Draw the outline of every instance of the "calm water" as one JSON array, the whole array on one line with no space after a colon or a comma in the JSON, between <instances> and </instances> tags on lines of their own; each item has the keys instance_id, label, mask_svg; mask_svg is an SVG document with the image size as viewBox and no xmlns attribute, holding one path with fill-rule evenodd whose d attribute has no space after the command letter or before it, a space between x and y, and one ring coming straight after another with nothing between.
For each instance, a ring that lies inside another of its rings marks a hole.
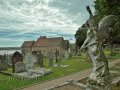
<instances>
[{"instance_id":1,"label":"calm water","mask_svg":"<svg viewBox=\"0 0 120 90\"><path fill-rule=\"evenodd\" d=\"M21 52L21 50L0 50L0 55L8 54L12 54L17 51Z\"/></svg>"}]
</instances>

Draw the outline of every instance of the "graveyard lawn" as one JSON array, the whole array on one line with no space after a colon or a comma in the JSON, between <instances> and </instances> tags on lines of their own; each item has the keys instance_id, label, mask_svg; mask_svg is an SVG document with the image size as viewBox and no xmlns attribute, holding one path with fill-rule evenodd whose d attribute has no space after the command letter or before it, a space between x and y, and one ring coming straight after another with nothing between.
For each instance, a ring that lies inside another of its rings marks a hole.
<instances>
[{"instance_id":1,"label":"graveyard lawn","mask_svg":"<svg viewBox=\"0 0 120 90\"><path fill-rule=\"evenodd\" d=\"M57 78L70 74L84 70L90 68L92 66L90 62L87 60L86 55L87 54L84 54L80 56L75 56L70 58L66 60L61 60L63 61L59 64L66 65L70 65L70 66L65 68L59 67L51 67L52 71L54 72L50 74L39 78L34 80L25 80L25 79L23 80L19 78L17 79L11 76L0 74L0 84L1 82L0 86L0 90L11 90L22 87L33 84L38 83L40 83L44 81L53 79ZM49 68L48 64L49 66L49 63L47 59L46 59L44 63L45 66L43 67ZM55 64L55 59L54 62Z\"/></svg>"},{"instance_id":2,"label":"graveyard lawn","mask_svg":"<svg viewBox=\"0 0 120 90\"><path fill-rule=\"evenodd\" d=\"M104 49L104 52L106 57L108 61L112 61L118 59L120 59L120 51L119 53L115 53L112 55L111 56L111 51L108 49Z\"/></svg>"},{"instance_id":3,"label":"graveyard lawn","mask_svg":"<svg viewBox=\"0 0 120 90\"><path fill-rule=\"evenodd\" d=\"M25 80L25 79L23 80L19 78L17 79L11 76L0 74L0 84L1 82L0 86L0 90L11 90L23 87L29 85L33 85L37 83L40 83L50 80L61 77L67 75L77 72L82 71L84 70L92 67L92 63L91 65L90 61L88 61L86 57L87 57L86 54L82 54L81 56L75 56L70 58L66 60L62 60L61 64L67 65L71 65L70 66L65 68L57 67L51 67L51 68L53 72L53 73L39 78L34 80ZM50 68L48 67L48 63L49 63L47 59L46 59L44 63L45 66L43 67ZM55 64L55 59L54 62Z\"/></svg>"}]
</instances>

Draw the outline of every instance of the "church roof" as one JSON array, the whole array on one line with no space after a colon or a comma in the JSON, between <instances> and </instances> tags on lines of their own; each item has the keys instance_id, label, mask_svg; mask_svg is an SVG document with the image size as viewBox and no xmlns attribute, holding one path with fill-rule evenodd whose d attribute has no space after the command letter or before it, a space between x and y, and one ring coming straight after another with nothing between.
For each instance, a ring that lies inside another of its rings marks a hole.
<instances>
[{"instance_id":1,"label":"church roof","mask_svg":"<svg viewBox=\"0 0 120 90\"><path fill-rule=\"evenodd\" d=\"M32 46L44 46L42 47L46 46L49 46L60 45L61 41L64 40L63 37L57 37L51 38L43 37L43 36L38 39L37 40Z\"/></svg>"},{"instance_id":2,"label":"church roof","mask_svg":"<svg viewBox=\"0 0 120 90\"><path fill-rule=\"evenodd\" d=\"M35 41L24 41L21 47L29 47L33 45Z\"/></svg>"}]
</instances>

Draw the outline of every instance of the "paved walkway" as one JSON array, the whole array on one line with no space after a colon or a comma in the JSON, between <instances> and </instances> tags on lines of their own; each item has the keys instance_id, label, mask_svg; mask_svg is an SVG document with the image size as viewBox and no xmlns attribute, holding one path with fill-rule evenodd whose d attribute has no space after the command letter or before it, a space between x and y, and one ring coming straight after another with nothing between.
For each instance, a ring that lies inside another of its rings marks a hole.
<instances>
[{"instance_id":1,"label":"paved walkway","mask_svg":"<svg viewBox=\"0 0 120 90\"><path fill-rule=\"evenodd\" d=\"M45 90L43 89L48 88L56 86L62 83L67 81L68 80L73 79L74 80L78 80L82 78L86 77L91 73L91 69L89 69L73 74L63 77L53 80L39 84L28 87L27 87L23 89L20 90ZM120 62L120 60L117 60L109 62L109 67L111 67L115 65L116 63Z\"/></svg>"}]
</instances>

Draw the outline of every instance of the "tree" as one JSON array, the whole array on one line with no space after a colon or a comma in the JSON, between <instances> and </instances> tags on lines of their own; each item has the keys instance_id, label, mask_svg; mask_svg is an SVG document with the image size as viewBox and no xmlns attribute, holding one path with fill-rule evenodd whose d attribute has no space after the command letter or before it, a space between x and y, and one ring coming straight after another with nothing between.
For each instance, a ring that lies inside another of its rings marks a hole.
<instances>
[{"instance_id":1,"label":"tree","mask_svg":"<svg viewBox=\"0 0 120 90\"><path fill-rule=\"evenodd\" d=\"M119 0L95 0L97 1L93 1L95 2L95 7L94 5L95 9L95 13L94 20L96 24L96 27L98 27L98 24L102 18L108 15L115 15L117 16L117 20L118 22L114 25L114 29L111 33L110 31L109 40L106 40L111 42L109 42L111 47L112 47L113 44L120 44L120 5ZM76 41L76 46L79 47L82 45L86 37L86 33L87 29L85 29L85 24L80 28L78 29L75 35Z\"/></svg>"},{"instance_id":2,"label":"tree","mask_svg":"<svg viewBox=\"0 0 120 90\"><path fill-rule=\"evenodd\" d=\"M109 43L109 44L112 48L113 46L111 45L116 44L120 44L120 5L119 0L96 0L95 2L95 6L94 6L96 11L97 17L98 18L96 18L98 22L104 17L108 15L115 15L117 18L117 22L114 26L114 30L111 32L109 36L110 36L108 41L112 41L110 42Z\"/></svg>"},{"instance_id":3,"label":"tree","mask_svg":"<svg viewBox=\"0 0 120 90\"><path fill-rule=\"evenodd\" d=\"M86 29L83 27L79 28L76 32L75 36L76 40L76 47L80 48L86 38L86 35L87 29Z\"/></svg>"}]
</instances>

